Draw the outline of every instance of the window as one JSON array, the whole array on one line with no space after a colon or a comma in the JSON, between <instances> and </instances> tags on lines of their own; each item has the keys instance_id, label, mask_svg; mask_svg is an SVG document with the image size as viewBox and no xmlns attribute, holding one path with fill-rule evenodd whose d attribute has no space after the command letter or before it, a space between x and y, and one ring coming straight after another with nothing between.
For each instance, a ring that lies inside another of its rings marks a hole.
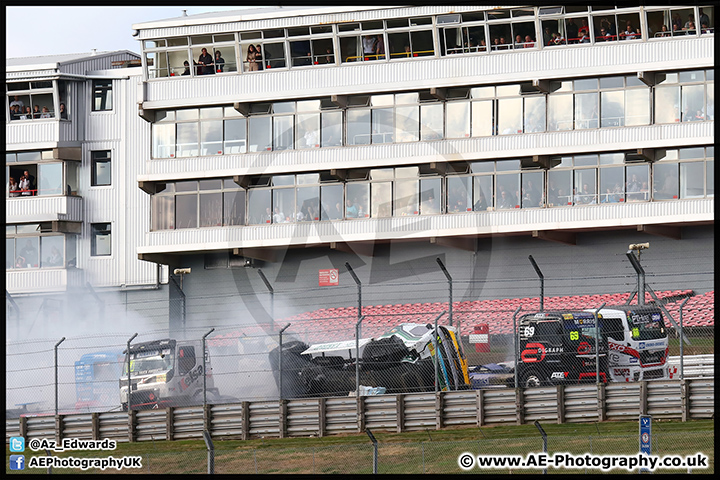
<instances>
[{"instance_id":1,"label":"window","mask_svg":"<svg viewBox=\"0 0 720 480\"><path fill-rule=\"evenodd\" d=\"M111 160L110 151L91 151L92 171L92 177L91 181L92 186L104 186L111 185Z\"/></svg>"},{"instance_id":2,"label":"window","mask_svg":"<svg viewBox=\"0 0 720 480\"><path fill-rule=\"evenodd\" d=\"M111 255L111 223L97 223L95 224L91 224L91 256L107 256Z\"/></svg>"},{"instance_id":3,"label":"window","mask_svg":"<svg viewBox=\"0 0 720 480\"><path fill-rule=\"evenodd\" d=\"M112 110L112 80L93 80L93 94L92 111L103 111Z\"/></svg>"}]
</instances>

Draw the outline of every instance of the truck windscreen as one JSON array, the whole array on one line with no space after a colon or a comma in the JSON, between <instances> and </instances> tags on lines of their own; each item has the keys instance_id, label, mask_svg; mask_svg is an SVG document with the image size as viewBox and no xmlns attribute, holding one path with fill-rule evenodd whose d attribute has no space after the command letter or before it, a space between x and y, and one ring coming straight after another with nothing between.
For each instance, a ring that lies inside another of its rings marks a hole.
<instances>
[{"instance_id":1,"label":"truck windscreen","mask_svg":"<svg viewBox=\"0 0 720 480\"><path fill-rule=\"evenodd\" d=\"M633 340L647 340L663 338L667 336L661 312L641 312L627 311L628 322Z\"/></svg>"},{"instance_id":2,"label":"truck windscreen","mask_svg":"<svg viewBox=\"0 0 720 480\"><path fill-rule=\"evenodd\" d=\"M132 353L130 359L130 366L131 374L139 374L166 371L173 367L171 349L162 349L164 350L147 351ZM127 363L125 363L123 369L123 375L127 375Z\"/></svg>"}]
</instances>

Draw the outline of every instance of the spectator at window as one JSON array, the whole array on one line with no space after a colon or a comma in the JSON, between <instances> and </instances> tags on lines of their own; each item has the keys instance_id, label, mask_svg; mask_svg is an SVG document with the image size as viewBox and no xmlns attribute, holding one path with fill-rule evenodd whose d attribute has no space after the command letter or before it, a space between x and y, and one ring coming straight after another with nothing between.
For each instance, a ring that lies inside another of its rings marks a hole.
<instances>
[{"instance_id":1,"label":"spectator at window","mask_svg":"<svg viewBox=\"0 0 720 480\"><path fill-rule=\"evenodd\" d=\"M10 107L12 107L16 105L23 111L24 109L24 104L22 100L20 99L18 95L14 95L14 100L10 103Z\"/></svg>"},{"instance_id":2,"label":"spectator at window","mask_svg":"<svg viewBox=\"0 0 720 480\"><path fill-rule=\"evenodd\" d=\"M377 40L375 44L375 51L376 57L374 58L380 59L384 59L385 57L385 52L384 35L380 33L377 37Z\"/></svg>"},{"instance_id":3,"label":"spectator at window","mask_svg":"<svg viewBox=\"0 0 720 480\"><path fill-rule=\"evenodd\" d=\"M10 118L11 120L15 120L19 119L19 106L17 105L11 105L10 108Z\"/></svg>"},{"instance_id":4,"label":"spectator at window","mask_svg":"<svg viewBox=\"0 0 720 480\"><path fill-rule=\"evenodd\" d=\"M672 30L674 31L678 31L682 29L682 21L680 16L678 12L675 12L672 17Z\"/></svg>"},{"instance_id":5,"label":"spectator at window","mask_svg":"<svg viewBox=\"0 0 720 480\"><path fill-rule=\"evenodd\" d=\"M51 255L47 258L46 263L47 266L62 266L63 259L57 247L53 246L51 250Z\"/></svg>"},{"instance_id":6,"label":"spectator at window","mask_svg":"<svg viewBox=\"0 0 720 480\"><path fill-rule=\"evenodd\" d=\"M667 37L671 35L672 34L668 31L668 27L666 25L662 25L661 30L658 35L658 36L663 37Z\"/></svg>"},{"instance_id":7,"label":"spectator at window","mask_svg":"<svg viewBox=\"0 0 720 480\"><path fill-rule=\"evenodd\" d=\"M215 53L215 65L216 71L217 73L221 73L225 70L224 69L225 60L222 58L220 50L216 50Z\"/></svg>"},{"instance_id":8,"label":"spectator at window","mask_svg":"<svg viewBox=\"0 0 720 480\"><path fill-rule=\"evenodd\" d=\"M487 210L488 206L487 201L483 194L482 190L478 190L478 198L475 203L473 207L474 211L483 211ZM458 211L463 211L459 209L458 209Z\"/></svg>"},{"instance_id":9,"label":"spectator at window","mask_svg":"<svg viewBox=\"0 0 720 480\"><path fill-rule=\"evenodd\" d=\"M600 27L606 29L606 31L611 37L615 35L615 31L614 24L610 22L608 18L607 17L603 17L600 22Z\"/></svg>"},{"instance_id":10,"label":"spectator at window","mask_svg":"<svg viewBox=\"0 0 720 480\"><path fill-rule=\"evenodd\" d=\"M366 60L374 60L375 46L377 40L375 36L364 36L362 40L363 48L363 53Z\"/></svg>"},{"instance_id":11,"label":"spectator at window","mask_svg":"<svg viewBox=\"0 0 720 480\"><path fill-rule=\"evenodd\" d=\"M683 30L695 30L695 25L694 16L692 13L688 15L688 20L685 24L683 28Z\"/></svg>"},{"instance_id":12,"label":"spectator at window","mask_svg":"<svg viewBox=\"0 0 720 480\"><path fill-rule=\"evenodd\" d=\"M583 32L580 32L579 35L580 35L579 39L579 43L590 43L589 37L587 33Z\"/></svg>"},{"instance_id":13,"label":"spectator at window","mask_svg":"<svg viewBox=\"0 0 720 480\"><path fill-rule=\"evenodd\" d=\"M696 121L701 121L705 120L705 116L703 114L702 110L697 110L695 115L694 116L693 120Z\"/></svg>"},{"instance_id":14,"label":"spectator at window","mask_svg":"<svg viewBox=\"0 0 720 480\"><path fill-rule=\"evenodd\" d=\"M601 203L614 203L618 202L618 198L617 198L616 194L613 193L610 187L609 187L605 189L607 190L606 191L601 197Z\"/></svg>"},{"instance_id":15,"label":"spectator at window","mask_svg":"<svg viewBox=\"0 0 720 480\"><path fill-rule=\"evenodd\" d=\"M9 177L8 188L8 192L10 197L15 197L19 196L19 187L17 183L14 178L15 177Z\"/></svg>"},{"instance_id":16,"label":"spectator at window","mask_svg":"<svg viewBox=\"0 0 720 480\"><path fill-rule=\"evenodd\" d=\"M24 174L20 178L18 186L22 196L32 196L30 181Z\"/></svg>"},{"instance_id":17,"label":"spectator at window","mask_svg":"<svg viewBox=\"0 0 720 480\"><path fill-rule=\"evenodd\" d=\"M49 111L48 107L44 106L43 105L42 112L40 118L52 118L52 116Z\"/></svg>"},{"instance_id":18,"label":"spectator at window","mask_svg":"<svg viewBox=\"0 0 720 480\"><path fill-rule=\"evenodd\" d=\"M346 203L346 218L356 218L358 217L358 213L359 211L357 206L357 202L353 202L352 200L348 199Z\"/></svg>"},{"instance_id":19,"label":"spectator at window","mask_svg":"<svg viewBox=\"0 0 720 480\"><path fill-rule=\"evenodd\" d=\"M40 109L38 105L34 105L33 110L33 117L36 118L40 118L41 114L41 113Z\"/></svg>"},{"instance_id":20,"label":"spectator at window","mask_svg":"<svg viewBox=\"0 0 720 480\"><path fill-rule=\"evenodd\" d=\"M641 188L641 184L638 180L636 175L634 173L631 178L627 183L626 188L626 192L628 193L627 198L631 201L635 201L642 200L642 195L639 193Z\"/></svg>"},{"instance_id":21,"label":"spectator at window","mask_svg":"<svg viewBox=\"0 0 720 480\"><path fill-rule=\"evenodd\" d=\"M504 36L501 36L499 40L499 45L500 43L499 49L501 49L505 50L509 49L509 46Z\"/></svg>"},{"instance_id":22,"label":"spectator at window","mask_svg":"<svg viewBox=\"0 0 720 480\"><path fill-rule=\"evenodd\" d=\"M320 62L326 64L330 64L334 63L334 57L333 52L331 47L327 47L326 50L326 54L318 59Z\"/></svg>"},{"instance_id":23,"label":"spectator at window","mask_svg":"<svg viewBox=\"0 0 720 480\"><path fill-rule=\"evenodd\" d=\"M201 48L201 54L198 59L198 65L200 65L199 70L199 74L210 74L214 73L213 68L213 58L208 53L206 48Z\"/></svg>"},{"instance_id":24,"label":"spectator at window","mask_svg":"<svg viewBox=\"0 0 720 480\"><path fill-rule=\"evenodd\" d=\"M523 43L523 38L519 33L515 38L515 43L514 47L517 48L522 48L524 47Z\"/></svg>"},{"instance_id":25,"label":"spectator at window","mask_svg":"<svg viewBox=\"0 0 720 480\"><path fill-rule=\"evenodd\" d=\"M15 268L27 268L27 263L24 257L20 256L19 255L16 259Z\"/></svg>"},{"instance_id":26,"label":"spectator at window","mask_svg":"<svg viewBox=\"0 0 720 480\"><path fill-rule=\"evenodd\" d=\"M579 29L577 25L571 17L566 24L566 31L568 43L577 43L578 33Z\"/></svg>"},{"instance_id":27,"label":"spectator at window","mask_svg":"<svg viewBox=\"0 0 720 480\"><path fill-rule=\"evenodd\" d=\"M273 223L284 223L286 222L286 218L283 212L276 206L274 210L273 219Z\"/></svg>"},{"instance_id":28,"label":"spectator at window","mask_svg":"<svg viewBox=\"0 0 720 480\"><path fill-rule=\"evenodd\" d=\"M498 200L498 208L503 209L510 209L515 208L516 202L513 194L504 189L501 185L500 190L500 197Z\"/></svg>"},{"instance_id":29,"label":"spectator at window","mask_svg":"<svg viewBox=\"0 0 720 480\"><path fill-rule=\"evenodd\" d=\"M258 59L258 55L255 47L251 44L248 48L247 53L246 60L248 64L248 71L259 71Z\"/></svg>"},{"instance_id":30,"label":"spectator at window","mask_svg":"<svg viewBox=\"0 0 720 480\"><path fill-rule=\"evenodd\" d=\"M20 250L19 255L21 257L27 262L26 267L37 267L38 257L37 249L32 243L30 239L27 239L22 249Z\"/></svg>"},{"instance_id":31,"label":"spectator at window","mask_svg":"<svg viewBox=\"0 0 720 480\"><path fill-rule=\"evenodd\" d=\"M588 24L587 19L583 18L582 20L581 18L581 26L578 31L578 36L583 36L581 35L589 36L590 33Z\"/></svg>"},{"instance_id":32,"label":"spectator at window","mask_svg":"<svg viewBox=\"0 0 720 480\"><path fill-rule=\"evenodd\" d=\"M533 48L534 46L534 42L531 36L530 35L526 35L524 41L525 42L524 47L527 48Z\"/></svg>"},{"instance_id":33,"label":"spectator at window","mask_svg":"<svg viewBox=\"0 0 720 480\"><path fill-rule=\"evenodd\" d=\"M543 35L543 44L545 45L549 45L552 37L552 36L549 25L544 28Z\"/></svg>"},{"instance_id":34,"label":"spectator at window","mask_svg":"<svg viewBox=\"0 0 720 480\"><path fill-rule=\"evenodd\" d=\"M625 39L628 40L635 39L637 35L634 28L632 26L630 22L631 21L628 21L624 34Z\"/></svg>"},{"instance_id":35,"label":"spectator at window","mask_svg":"<svg viewBox=\"0 0 720 480\"><path fill-rule=\"evenodd\" d=\"M65 105L64 103L60 103L59 107L60 111L60 118L63 119L67 120L68 119Z\"/></svg>"},{"instance_id":36,"label":"spectator at window","mask_svg":"<svg viewBox=\"0 0 720 480\"><path fill-rule=\"evenodd\" d=\"M700 8L699 11L699 21L700 25L704 28L708 27L710 23L709 17L708 15L704 13L702 8Z\"/></svg>"},{"instance_id":37,"label":"spectator at window","mask_svg":"<svg viewBox=\"0 0 720 480\"><path fill-rule=\"evenodd\" d=\"M26 106L24 107L24 111L21 115L21 119L25 119L29 120L33 118L33 115L30 106Z\"/></svg>"},{"instance_id":38,"label":"spectator at window","mask_svg":"<svg viewBox=\"0 0 720 480\"><path fill-rule=\"evenodd\" d=\"M182 76L189 75L191 74L189 62L186 59L183 63L185 68L182 74L181 74Z\"/></svg>"},{"instance_id":39,"label":"spectator at window","mask_svg":"<svg viewBox=\"0 0 720 480\"><path fill-rule=\"evenodd\" d=\"M259 69L261 70L264 69L264 59L261 45L260 44L256 44L255 48L256 52L256 57ZM268 65L268 69L270 67L269 63Z\"/></svg>"}]
</instances>

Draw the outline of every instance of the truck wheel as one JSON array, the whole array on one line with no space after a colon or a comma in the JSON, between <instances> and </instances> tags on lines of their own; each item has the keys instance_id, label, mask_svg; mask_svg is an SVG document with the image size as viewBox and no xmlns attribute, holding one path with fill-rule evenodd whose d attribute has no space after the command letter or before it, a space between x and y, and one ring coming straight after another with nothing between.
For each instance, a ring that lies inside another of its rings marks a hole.
<instances>
[{"instance_id":1,"label":"truck wheel","mask_svg":"<svg viewBox=\"0 0 720 480\"><path fill-rule=\"evenodd\" d=\"M525 388L539 387L542 383L540 376L536 372L530 371L524 375L521 381L521 386Z\"/></svg>"}]
</instances>

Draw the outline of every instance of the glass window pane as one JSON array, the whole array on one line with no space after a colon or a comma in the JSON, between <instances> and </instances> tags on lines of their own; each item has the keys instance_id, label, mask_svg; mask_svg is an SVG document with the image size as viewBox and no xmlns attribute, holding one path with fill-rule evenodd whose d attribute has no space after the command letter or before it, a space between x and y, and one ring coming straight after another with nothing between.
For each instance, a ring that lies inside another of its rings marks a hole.
<instances>
[{"instance_id":1,"label":"glass window pane","mask_svg":"<svg viewBox=\"0 0 720 480\"><path fill-rule=\"evenodd\" d=\"M283 188L279 189L273 189L273 214L272 223L286 223L291 221L294 219L295 205L295 190L292 188Z\"/></svg>"},{"instance_id":2,"label":"glass window pane","mask_svg":"<svg viewBox=\"0 0 720 480\"><path fill-rule=\"evenodd\" d=\"M439 103L438 104L426 105L422 105L420 113L421 123L421 141L442 139L443 135L443 105Z\"/></svg>"},{"instance_id":3,"label":"glass window pane","mask_svg":"<svg viewBox=\"0 0 720 480\"><path fill-rule=\"evenodd\" d=\"M302 187L297 189L295 220L299 222L302 221L320 221L320 197L319 199L320 191L319 186L312 186L310 187Z\"/></svg>"},{"instance_id":4,"label":"glass window pane","mask_svg":"<svg viewBox=\"0 0 720 480\"><path fill-rule=\"evenodd\" d=\"M177 125L177 154L178 158L183 157L193 157L198 155L198 123L182 123Z\"/></svg>"},{"instance_id":5,"label":"glass window pane","mask_svg":"<svg viewBox=\"0 0 720 480\"><path fill-rule=\"evenodd\" d=\"M541 132L545 132L545 118L546 114L545 109L545 96L537 96L535 97L528 97L524 98L524 132L528 133Z\"/></svg>"},{"instance_id":6,"label":"glass window pane","mask_svg":"<svg viewBox=\"0 0 720 480\"><path fill-rule=\"evenodd\" d=\"M575 129L585 129L598 128L598 94L594 92L593 93L577 94L575 96Z\"/></svg>"},{"instance_id":7,"label":"glass window pane","mask_svg":"<svg viewBox=\"0 0 720 480\"><path fill-rule=\"evenodd\" d=\"M63 167L61 163L52 163L50 164L38 164L38 180L39 184L38 195L59 195L63 194L63 180L62 173Z\"/></svg>"},{"instance_id":8,"label":"glass window pane","mask_svg":"<svg viewBox=\"0 0 720 480\"><path fill-rule=\"evenodd\" d=\"M714 82L709 82L707 85L707 108L706 112L707 114L705 120L710 120L710 121L714 120Z\"/></svg>"},{"instance_id":9,"label":"glass window pane","mask_svg":"<svg viewBox=\"0 0 720 480\"><path fill-rule=\"evenodd\" d=\"M296 148L300 149L311 148L316 148L320 147L320 113L314 113L312 114L301 114L297 115L296 120L297 135Z\"/></svg>"},{"instance_id":10,"label":"glass window pane","mask_svg":"<svg viewBox=\"0 0 720 480\"><path fill-rule=\"evenodd\" d=\"M294 116L290 115L283 116L277 116L273 117L273 138L274 136L273 147L274 150L281 150L292 149L294 141L293 136L293 126Z\"/></svg>"},{"instance_id":11,"label":"glass window pane","mask_svg":"<svg viewBox=\"0 0 720 480\"><path fill-rule=\"evenodd\" d=\"M15 238L6 238L6 269L10 269L14 268L16 264L15 253Z\"/></svg>"},{"instance_id":12,"label":"glass window pane","mask_svg":"<svg viewBox=\"0 0 720 480\"><path fill-rule=\"evenodd\" d=\"M153 146L153 158L175 158L175 146L176 142L175 137L175 124L153 124L152 128Z\"/></svg>"},{"instance_id":13,"label":"glass window pane","mask_svg":"<svg viewBox=\"0 0 720 480\"><path fill-rule=\"evenodd\" d=\"M523 117L522 112L522 99L519 98L498 99L498 132L503 135L522 133L522 121Z\"/></svg>"},{"instance_id":14,"label":"glass window pane","mask_svg":"<svg viewBox=\"0 0 720 480\"><path fill-rule=\"evenodd\" d=\"M682 109L683 113L682 118L683 122L704 120L705 99L704 98L704 85L693 85L691 86L682 86Z\"/></svg>"},{"instance_id":15,"label":"glass window pane","mask_svg":"<svg viewBox=\"0 0 720 480\"><path fill-rule=\"evenodd\" d=\"M485 101L476 101L472 102L472 137L491 136L494 130L493 113L493 100L487 100Z\"/></svg>"},{"instance_id":16,"label":"glass window pane","mask_svg":"<svg viewBox=\"0 0 720 480\"><path fill-rule=\"evenodd\" d=\"M704 171L705 169L704 162L688 162L680 164L680 198L700 198L704 197Z\"/></svg>"},{"instance_id":17,"label":"glass window pane","mask_svg":"<svg viewBox=\"0 0 720 480\"><path fill-rule=\"evenodd\" d=\"M215 193L205 193L200 195L200 206L200 227L204 227L221 226L223 217L222 208L223 204L222 199L222 193L219 192Z\"/></svg>"},{"instance_id":18,"label":"glass window pane","mask_svg":"<svg viewBox=\"0 0 720 480\"><path fill-rule=\"evenodd\" d=\"M271 194L271 190L267 189L248 189L248 208L249 224L268 224L272 222Z\"/></svg>"},{"instance_id":19,"label":"glass window pane","mask_svg":"<svg viewBox=\"0 0 720 480\"><path fill-rule=\"evenodd\" d=\"M548 183L547 202L548 206L564 206L572 204L571 189L572 191L572 181L571 170L550 170L548 173Z\"/></svg>"},{"instance_id":20,"label":"glass window pane","mask_svg":"<svg viewBox=\"0 0 720 480\"><path fill-rule=\"evenodd\" d=\"M573 203L577 205L588 204L597 204L596 185L596 179L597 169L583 169L574 171L574 184L573 195L574 193Z\"/></svg>"},{"instance_id":21,"label":"glass window pane","mask_svg":"<svg viewBox=\"0 0 720 480\"><path fill-rule=\"evenodd\" d=\"M93 186L102 186L111 185L111 164L110 151L91 151L92 169L92 177L91 181ZM71 190L77 191L76 178L71 182L70 178L68 178L68 184L75 183L74 188L71 188ZM77 175L77 167L73 171L75 178ZM67 166L71 166L69 162Z\"/></svg>"},{"instance_id":22,"label":"glass window pane","mask_svg":"<svg viewBox=\"0 0 720 480\"><path fill-rule=\"evenodd\" d=\"M324 185L320 187L321 189L321 199L322 203L321 220L337 220L343 218L343 185Z\"/></svg>"},{"instance_id":23,"label":"glass window pane","mask_svg":"<svg viewBox=\"0 0 720 480\"><path fill-rule=\"evenodd\" d=\"M236 119L228 119L223 122L224 126L224 153L229 154L246 153L246 118L238 118Z\"/></svg>"},{"instance_id":24,"label":"glass window pane","mask_svg":"<svg viewBox=\"0 0 720 480\"><path fill-rule=\"evenodd\" d=\"M346 199L345 218L365 218L369 216L369 183L365 182L353 182L346 185L347 196Z\"/></svg>"},{"instance_id":25,"label":"glass window pane","mask_svg":"<svg viewBox=\"0 0 720 480\"><path fill-rule=\"evenodd\" d=\"M520 199L520 174L513 174L497 175L497 197L496 201L497 209L511 209L520 207L519 201Z\"/></svg>"},{"instance_id":26,"label":"glass window pane","mask_svg":"<svg viewBox=\"0 0 720 480\"><path fill-rule=\"evenodd\" d=\"M421 203L420 208L420 214L425 215L437 214L442 213L441 208L442 203L441 186L441 178L425 178L420 180L420 199Z\"/></svg>"},{"instance_id":27,"label":"glass window pane","mask_svg":"<svg viewBox=\"0 0 720 480\"><path fill-rule=\"evenodd\" d=\"M678 197L679 184L678 179L678 164L676 163L662 164L664 163L659 163L653 166L653 199L656 200L677 199Z\"/></svg>"},{"instance_id":28,"label":"glass window pane","mask_svg":"<svg viewBox=\"0 0 720 480\"><path fill-rule=\"evenodd\" d=\"M396 129L395 138L396 142L414 142L419 140L419 106L410 106L406 107L396 107L395 112L395 125Z\"/></svg>"},{"instance_id":29,"label":"glass window pane","mask_svg":"<svg viewBox=\"0 0 720 480\"><path fill-rule=\"evenodd\" d=\"M248 136L249 152L254 152L271 151L272 133L271 123L272 117L249 117L249 132Z\"/></svg>"},{"instance_id":30,"label":"glass window pane","mask_svg":"<svg viewBox=\"0 0 720 480\"><path fill-rule=\"evenodd\" d=\"M553 131L572 130L573 124L573 95L564 94L560 95L548 95L548 131Z\"/></svg>"},{"instance_id":31,"label":"glass window pane","mask_svg":"<svg viewBox=\"0 0 720 480\"><path fill-rule=\"evenodd\" d=\"M235 53L235 46L230 44L226 45L222 45L221 49L219 48L214 48L214 61L216 73L235 72L238 70Z\"/></svg>"},{"instance_id":32,"label":"glass window pane","mask_svg":"<svg viewBox=\"0 0 720 480\"><path fill-rule=\"evenodd\" d=\"M342 111L337 111L335 112L323 112L321 115L321 143L322 147L342 146Z\"/></svg>"},{"instance_id":33,"label":"glass window pane","mask_svg":"<svg viewBox=\"0 0 720 480\"><path fill-rule=\"evenodd\" d=\"M362 145L370 143L370 131L371 127L370 120L370 109L362 108L364 109L349 109L346 111L347 119L347 145Z\"/></svg>"},{"instance_id":34,"label":"glass window pane","mask_svg":"<svg viewBox=\"0 0 720 480\"><path fill-rule=\"evenodd\" d=\"M624 126L624 91L611 91L609 92L601 92L601 128Z\"/></svg>"},{"instance_id":35,"label":"glass window pane","mask_svg":"<svg viewBox=\"0 0 720 480\"><path fill-rule=\"evenodd\" d=\"M205 121L200 123L201 129L201 136L200 155L208 155L223 154L223 123L222 119L217 121Z\"/></svg>"},{"instance_id":36,"label":"glass window pane","mask_svg":"<svg viewBox=\"0 0 720 480\"><path fill-rule=\"evenodd\" d=\"M456 213L472 211L473 202L472 201L472 188L471 183L473 177L467 176L447 176L447 213Z\"/></svg>"},{"instance_id":37,"label":"glass window pane","mask_svg":"<svg viewBox=\"0 0 720 480\"><path fill-rule=\"evenodd\" d=\"M616 167L612 168L603 168L599 170L600 182L600 203L615 203L624 201L624 192L622 187L625 183L624 175L625 171L625 167Z\"/></svg>"},{"instance_id":38,"label":"glass window pane","mask_svg":"<svg viewBox=\"0 0 720 480\"><path fill-rule=\"evenodd\" d=\"M227 190L223 192L223 225L245 225L245 200L246 194L245 190L239 190L227 191Z\"/></svg>"},{"instance_id":39,"label":"glass window pane","mask_svg":"<svg viewBox=\"0 0 720 480\"><path fill-rule=\"evenodd\" d=\"M198 204L198 198L197 194L190 194L188 195L178 195L175 197L176 203L176 229L187 228L197 228Z\"/></svg>"},{"instance_id":40,"label":"glass window pane","mask_svg":"<svg viewBox=\"0 0 720 480\"><path fill-rule=\"evenodd\" d=\"M680 121L680 88L676 86L659 86L655 88L655 106L654 111L656 124L671 123L675 123Z\"/></svg>"},{"instance_id":41,"label":"glass window pane","mask_svg":"<svg viewBox=\"0 0 720 480\"><path fill-rule=\"evenodd\" d=\"M388 143L392 143L394 127L393 123L394 109L392 108L385 108L379 109L372 109L371 119L372 123L372 144Z\"/></svg>"},{"instance_id":42,"label":"glass window pane","mask_svg":"<svg viewBox=\"0 0 720 480\"><path fill-rule=\"evenodd\" d=\"M470 102L448 102L446 105L446 138L466 138L470 136Z\"/></svg>"},{"instance_id":43,"label":"glass window pane","mask_svg":"<svg viewBox=\"0 0 720 480\"><path fill-rule=\"evenodd\" d=\"M418 195L419 181L417 180L396 180L395 184L394 207L395 207L394 214L396 216L419 215Z\"/></svg>"},{"instance_id":44,"label":"glass window pane","mask_svg":"<svg viewBox=\"0 0 720 480\"><path fill-rule=\"evenodd\" d=\"M174 195L153 195L151 198L151 230L155 231L159 230L174 229Z\"/></svg>"},{"instance_id":45,"label":"glass window pane","mask_svg":"<svg viewBox=\"0 0 720 480\"><path fill-rule=\"evenodd\" d=\"M542 171L522 173L522 192L521 207L525 208L542 207L544 201L543 197L544 187L543 183L544 175Z\"/></svg>"},{"instance_id":46,"label":"glass window pane","mask_svg":"<svg viewBox=\"0 0 720 480\"><path fill-rule=\"evenodd\" d=\"M39 268L39 237L26 237L24 238L17 238L16 243L17 255L15 264L17 268Z\"/></svg>"},{"instance_id":47,"label":"glass window pane","mask_svg":"<svg viewBox=\"0 0 720 480\"><path fill-rule=\"evenodd\" d=\"M706 163L706 195L709 197L714 196L714 160L708 160Z\"/></svg>"},{"instance_id":48,"label":"glass window pane","mask_svg":"<svg viewBox=\"0 0 720 480\"><path fill-rule=\"evenodd\" d=\"M371 207L371 217L388 217L392 215L392 182L372 182L371 187L372 200Z\"/></svg>"},{"instance_id":49,"label":"glass window pane","mask_svg":"<svg viewBox=\"0 0 720 480\"><path fill-rule=\"evenodd\" d=\"M627 181L626 186L626 201L630 202L645 201L649 201L649 191L648 187L649 183L649 165L632 165L626 167L626 177Z\"/></svg>"},{"instance_id":50,"label":"glass window pane","mask_svg":"<svg viewBox=\"0 0 720 480\"><path fill-rule=\"evenodd\" d=\"M642 89L630 89L625 91L625 126L642 125L648 125L650 122L650 89L644 88Z\"/></svg>"}]
</instances>

